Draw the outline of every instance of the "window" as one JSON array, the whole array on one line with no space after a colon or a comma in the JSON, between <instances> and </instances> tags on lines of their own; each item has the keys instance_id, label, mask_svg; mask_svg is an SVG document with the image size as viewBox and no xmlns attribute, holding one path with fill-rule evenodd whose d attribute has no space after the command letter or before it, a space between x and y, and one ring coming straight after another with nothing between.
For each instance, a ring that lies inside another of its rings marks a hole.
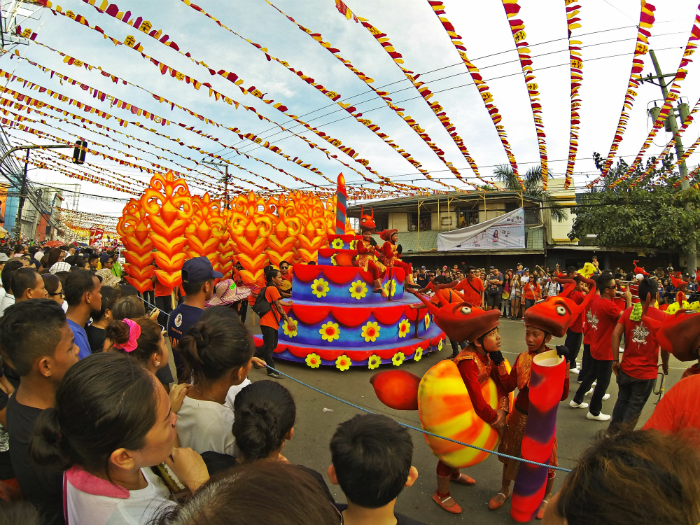
<instances>
[{"instance_id":1,"label":"window","mask_svg":"<svg viewBox=\"0 0 700 525\"><path fill-rule=\"evenodd\" d=\"M479 223L479 213L478 209L473 209L469 210L458 210L458 227L462 228L477 224Z\"/></svg>"},{"instance_id":2,"label":"window","mask_svg":"<svg viewBox=\"0 0 700 525\"><path fill-rule=\"evenodd\" d=\"M506 202L505 205L505 213L508 213L513 211L521 207L519 202Z\"/></svg>"},{"instance_id":3,"label":"window","mask_svg":"<svg viewBox=\"0 0 700 525\"><path fill-rule=\"evenodd\" d=\"M527 225L540 225L540 212L539 208L530 207L524 209L525 223Z\"/></svg>"},{"instance_id":4,"label":"window","mask_svg":"<svg viewBox=\"0 0 700 525\"><path fill-rule=\"evenodd\" d=\"M417 231L420 225L420 231L426 231L431 230L431 213L426 210L425 212L420 214L420 219L418 212L413 212L409 213L408 220L408 227L409 231Z\"/></svg>"}]
</instances>

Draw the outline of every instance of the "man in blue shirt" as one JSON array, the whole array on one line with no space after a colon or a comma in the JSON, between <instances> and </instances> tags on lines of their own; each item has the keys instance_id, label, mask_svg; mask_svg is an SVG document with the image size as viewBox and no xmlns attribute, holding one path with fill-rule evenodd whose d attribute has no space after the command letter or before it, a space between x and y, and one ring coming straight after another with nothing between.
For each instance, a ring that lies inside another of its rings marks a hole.
<instances>
[{"instance_id":1,"label":"man in blue shirt","mask_svg":"<svg viewBox=\"0 0 700 525\"><path fill-rule=\"evenodd\" d=\"M223 277L222 273L215 271L211 263L207 257L202 256L188 260L184 264L182 270L182 287L186 295L184 302L170 313L167 328L172 347L176 347L180 340L187 332L191 326L198 322L204 311L206 301L212 299L214 288L214 279ZM174 358L179 377L183 368L179 354L174 351Z\"/></svg>"},{"instance_id":2,"label":"man in blue shirt","mask_svg":"<svg viewBox=\"0 0 700 525\"><path fill-rule=\"evenodd\" d=\"M93 312L101 310L101 282L90 271L79 269L71 272L67 278L64 286L65 296L68 307L66 315L68 323L75 337L75 343L80 349L78 356L81 360L89 355L91 351L86 332L85 327Z\"/></svg>"}]
</instances>

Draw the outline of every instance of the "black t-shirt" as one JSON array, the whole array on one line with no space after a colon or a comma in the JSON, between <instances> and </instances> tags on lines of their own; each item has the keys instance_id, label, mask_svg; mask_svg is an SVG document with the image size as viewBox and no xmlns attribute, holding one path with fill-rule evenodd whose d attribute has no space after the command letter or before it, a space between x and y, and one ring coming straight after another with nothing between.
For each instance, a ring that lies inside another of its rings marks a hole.
<instances>
[{"instance_id":1,"label":"black t-shirt","mask_svg":"<svg viewBox=\"0 0 700 525\"><path fill-rule=\"evenodd\" d=\"M44 516L43 523L55 525L64 523L62 494L63 482L63 473L35 465L30 459L28 447L34 424L43 410L19 404L15 394L9 398L7 409L7 429L10 436L9 442L12 465L21 489L24 500L34 505Z\"/></svg>"},{"instance_id":2,"label":"black t-shirt","mask_svg":"<svg viewBox=\"0 0 700 525\"><path fill-rule=\"evenodd\" d=\"M496 277L492 274L490 274L486 277L487 285L487 294L492 295L497 295L495 294L501 295L503 290L503 284L499 285L495 285L487 282L490 280L497 280L503 283L504 279L503 274L499 272Z\"/></svg>"},{"instance_id":3,"label":"black t-shirt","mask_svg":"<svg viewBox=\"0 0 700 525\"><path fill-rule=\"evenodd\" d=\"M394 515L397 520L397 525L427 525L424 523L400 514L396 513ZM341 513L348 508L348 504L339 503L335 503L336 507ZM344 523L341 520L341 525Z\"/></svg>"},{"instance_id":4,"label":"black t-shirt","mask_svg":"<svg viewBox=\"0 0 700 525\"><path fill-rule=\"evenodd\" d=\"M15 478L15 476L11 461L9 449L9 435L6 430L6 429L0 426L0 480L6 480ZM0 390L0 411L6 408L8 401L8 395L2 390Z\"/></svg>"},{"instance_id":5,"label":"black t-shirt","mask_svg":"<svg viewBox=\"0 0 700 525\"><path fill-rule=\"evenodd\" d=\"M105 336L105 329L96 327L93 325L89 325L86 329L88 340L90 347L91 353L98 353L103 351L103 348L106 337Z\"/></svg>"},{"instance_id":6,"label":"black t-shirt","mask_svg":"<svg viewBox=\"0 0 700 525\"><path fill-rule=\"evenodd\" d=\"M203 309L191 306L184 303L174 309L170 314L167 328L168 336L171 340L171 344L174 348L179 341L187 332L191 326L198 322L204 311Z\"/></svg>"},{"instance_id":7,"label":"black t-shirt","mask_svg":"<svg viewBox=\"0 0 700 525\"><path fill-rule=\"evenodd\" d=\"M423 275L422 276L419 272L416 279L418 285L422 288L426 287L427 286L429 282L429 278L427 274Z\"/></svg>"}]
</instances>

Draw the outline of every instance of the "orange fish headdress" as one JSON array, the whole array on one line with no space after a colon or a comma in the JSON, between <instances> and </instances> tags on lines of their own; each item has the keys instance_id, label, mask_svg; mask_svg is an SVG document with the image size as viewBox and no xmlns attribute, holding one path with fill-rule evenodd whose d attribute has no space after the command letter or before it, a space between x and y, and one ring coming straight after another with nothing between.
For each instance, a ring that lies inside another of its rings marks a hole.
<instances>
[{"instance_id":1,"label":"orange fish headdress","mask_svg":"<svg viewBox=\"0 0 700 525\"><path fill-rule=\"evenodd\" d=\"M638 260L634 260L633 262L634 268L634 274L636 275L641 274L645 276L649 276L650 274L643 269L645 268L639 267L637 266Z\"/></svg>"},{"instance_id":2,"label":"orange fish headdress","mask_svg":"<svg viewBox=\"0 0 700 525\"><path fill-rule=\"evenodd\" d=\"M441 308L436 306L421 295L417 296L427 307L433 315L436 325L453 341L473 341L497 327L501 315L500 310L492 310L487 312L479 308L471 306L467 302L450 303L439 292L436 296L441 301Z\"/></svg>"},{"instance_id":3,"label":"orange fish headdress","mask_svg":"<svg viewBox=\"0 0 700 525\"><path fill-rule=\"evenodd\" d=\"M363 206L361 208L360 226L361 230L372 230L372 231L376 229L376 224L374 221L374 215L373 208L371 215L365 215L363 211Z\"/></svg>"},{"instance_id":4,"label":"orange fish headdress","mask_svg":"<svg viewBox=\"0 0 700 525\"><path fill-rule=\"evenodd\" d=\"M559 295L547 298L536 303L525 312L525 325L534 326L556 337L564 337L569 326L573 323L594 297L596 286L594 281L579 275L578 278L589 285L590 289L583 302L579 305L569 298L576 285L575 281L568 279L556 279L561 283L566 284L565 288Z\"/></svg>"},{"instance_id":5,"label":"orange fish headdress","mask_svg":"<svg viewBox=\"0 0 700 525\"><path fill-rule=\"evenodd\" d=\"M673 315L669 315L662 321L645 316L641 317L645 325L650 326L661 348L672 353L679 361L691 361L699 359L700 339L700 313L692 310L680 310Z\"/></svg>"}]
</instances>

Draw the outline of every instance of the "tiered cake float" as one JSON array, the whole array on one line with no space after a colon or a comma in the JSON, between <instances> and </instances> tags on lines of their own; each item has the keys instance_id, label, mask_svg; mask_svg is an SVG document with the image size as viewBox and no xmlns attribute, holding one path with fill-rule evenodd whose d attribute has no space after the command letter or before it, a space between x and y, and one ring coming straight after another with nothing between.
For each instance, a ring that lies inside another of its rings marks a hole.
<instances>
[{"instance_id":1,"label":"tiered cake float","mask_svg":"<svg viewBox=\"0 0 700 525\"><path fill-rule=\"evenodd\" d=\"M292 306L287 309L289 317L296 322L292 331L285 321L280 327L279 341L274 358L305 363L314 369L321 365L332 366L344 371L353 366L365 366L373 370L383 363L399 366L406 360L418 361L426 354L443 348L445 335L436 325L427 309L411 309L410 304L422 304L414 295L404 292L404 271L400 268L389 268L381 281L388 298L372 292L373 281L370 273L352 265L355 240L361 238L352 234L327 236L331 248L319 249L318 265L295 265L292 292ZM257 347L262 344L262 336L255 336Z\"/></svg>"}]
</instances>

